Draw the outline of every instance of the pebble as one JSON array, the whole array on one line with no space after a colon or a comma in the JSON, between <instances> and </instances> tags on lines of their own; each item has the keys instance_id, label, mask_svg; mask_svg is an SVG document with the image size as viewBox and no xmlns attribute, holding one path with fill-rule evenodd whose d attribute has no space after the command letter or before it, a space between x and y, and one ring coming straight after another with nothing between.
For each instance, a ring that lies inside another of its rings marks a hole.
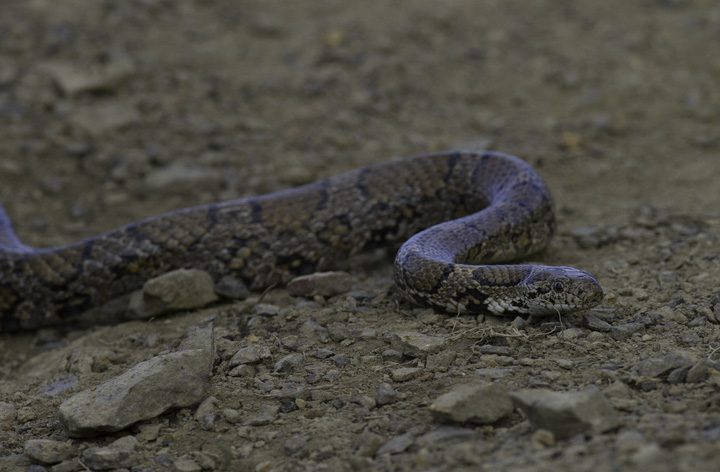
<instances>
[{"instance_id":1,"label":"pebble","mask_svg":"<svg viewBox=\"0 0 720 472\"><path fill-rule=\"evenodd\" d=\"M391 454L397 454L402 452L406 450L413 445L414 441L413 435L409 433L406 433L395 437L384 443L377 451L376 455Z\"/></svg>"},{"instance_id":2,"label":"pebble","mask_svg":"<svg viewBox=\"0 0 720 472\"><path fill-rule=\"evenodd\" d=\"M399 398L397 393L390 384L386 383L382 383L379 387L377 393L375 401L377 406L381 406L391 404L397 402Z\"/></svg>"},{"instance_id":3,"label":"pebble","mask_svg":"<svg viewBox=\"0 0 720 472\"><path fill-rule=\"evenodd\" d=\"M189 458L181 458L172 462L174 467L177 472L199 472L203 469L198 463Z\"/></svg>"},{"instance_id":4,"label":"pebble","mask_svg":"<svg viewBox=\"0 0 720 472\"><path fill-rule=\"evenodd\" d=\"M93 447L84 451L82 455L82 461L85 466L93 470L101 470L127 468L132 467L135 451L135 447L138 443L137 439L132 436L126 436L117 440L105 447Z\"/></svg>"},{"instance_id":5,"label":"pebble","mask_svg":"<svg viewBox=\"0 0 720 472\"><path fill-rule=\"evenodd\" d=\"M335 342L340 342L350 337L350 332L348 327L346 323L335 322L328 325L327 330L328 335L331 340Z\"/></svg>"},{"instance_id":6,"label":"pebble","mask_svg":"<svg viewBox=\"0 0 720 472\"><path fill-rule=\"evenodd\" d=\"M631 322L612 326L611 325L610 335L613 340L618 341L628 340L633 334L644 331L645 329L645 324L638 322Z\"/></svg>"},{"instance_id":7,"label":"pebble","mask_svg":"<svg viewBox=\"0 0 720 472\"><path fill-rule=\"evenodd\" d=\"M248 425L253 426L263 426L272 423L277 417L277 407L269 405L262 405L257 413L251 418L247 422Z\"/></svg>"},{"instance_id":8,"label":"pebble","mask_svg":"<svg viewBox=\"0 0 720 472\"><path fill-rule=\"evenodd\" d=\"M390 375L394 381L403 382L413 379L423 370L421 368L413 367L400 367L402 368L390 369Z\"/></svg>"},{"instance_id":9,"label":"pebble","mask_svg":"<svg viewBox=\"0 0 720 472\"><path fill-rule=\"evenodd\" d=\"M395 349L385 349L381 354L384 361L389 362L401 362L403 359L403 354Z\"/></svg>"},{"instance_id":10,"label":"pebble","mask_svg":"<svg viewBox=\"0 0 720 472\"><path fill-rule=\"evenodd\" d=\"M308 451L308 444L309 440L308 436L301 434L294 434L285 440L283 446L283 452L288 456L300 456L307 455Z\"/></svg>"},{"instance_id":11,"label":"pebble","mask_svg":"<svg viewBox=\"0 0 720 472\"><path fill-rule=\"evenodd\" d=\"M261 345L254 344L240 349L228 362L228 367L232 368L241 365L252 364L256 364L266 360L271 359L272 355L269 347Z\"/></svg>"},{"instance_id":12,"label":"pebble","mask_svg":"<svg viewBox=\"0 0 720 472\"><path fill-rule=\"evenodd\" d=\"M189 189L195 192L208 192L213 193L223 186L223 174L216 169L194 164L173 163L155 170L146 174L143 182L147 189L150 193L175 194L187 194Z\"/></svg>"},{"instance_id":13,"label":"pebble","mask_svg":"<svg viewBox=\"0 0 720 472\"><path fill-rule=\"evenodd\" d=\"M137 110L134 105L120 101L111 101L109 102L98 102L88 105L77 107L72 114L70 120L73 125L94 136L99 136L123 129L140 121L140 117Z\"/></svg>"},{"instance_id":14,"label":"pebble","mask_svg":"<svg viewBox=\"0 0 720 472\"><path fill-rule=\"evenodd\" d=\"M717 377L720 373L717 365L706 358L703 358L689 369L687 372L685 381L688 383L696 383L703 382L708 379L712 375Z\"/></svg>"},{"instance_id":15,"label":"pebble","mask_svg":"<svg viewBox=\"0 0 720 472\"><path fill-rule=\"evenodd\" d=\"M329 297L341 294L346 293L352 288L353 278L348 272L336 271L334 272L317 272L312 274L300 276L293 279L287 284L287 288L288 292L294 295L298 295L308 297L320 296Z\"/></svg>"},{"instance_id":16,"label":"pebble","mask_svg":"<svg viewBox=\"0 0 720 472\"><path fill-rule=\"evenodd\" d=\"M212 323L192 331L179 347L177 352L158 356L137 364L128 371L97 386L74 395L60 405L58 412L59 419L67 430L70 437L84 437L121 430L135 423L153 418L171 409L197 405L204 397L204 391L211 374L215 356L215 350Z\"/></svg>"},{"instance_id":17,"label":"pebble","mask_svg":"<svg viewBox=\"0 0 720 472\"><path fill-rule=\"evenodd\" d=\"M6 425L16 420L17 418L17 411L16 407L12 404L7 402L0 402L0 424Z\"/></svg>"},{"instance_id":18,"label":"pebble","mask_svg":"<svg viewBox=\"0 0 720 472\"><path fill-rule=\"evenodd\" d=\"M588 314L583 317L583 325L587 328L594 331L605 332L609 332L614 328L611 324L593 315Z\"/></svg>"},{"instance_id":19,"label":"pebble","mask_svg":"<svg viewBox=\"0 0 720 472\"><path fill-rule=\"evenodd\" d=\"M293 370L293 369L302 365L304 361L304 356L299 353L292 353L285 356L275 363L273 370L275 372L287 372Z\"/></svg>"},{"instance_id":20,"label":"pebble","mask_svg":"<svg viewBox=\"0 0 720 472\"><path fill-rule=\"evenodd\" d=\"M216 293L221 296L226 298L238 300L243 300L249 297L250 291L246 285L240 280L228 275L224 276L216 283L214 288Z\"/></svg>"},{"instance_id":21,"label":"pebble","mask_svg":"<svg viewBox=\"0 0 720 472\"><path fill-rule=\"evenodd\" d=\"M211 276L205 271L194 269L178 269L149 280L144 285L142 290L134 292L131 296L128 311L128 317L135 319L144 319L178 310L186 310L202 307L218 299L216 294Z\"/></svg>"},{"instance_id":22,"label":"pebble","mask_svg":"<svg viewBox=\"0 0 720 472\"><path fill-rule=\"evenodd\" d=\"M462 423L470 422L480 424L491 424L511 414L514 408L512 400L505 385L498 383L490 383L480 382L456 387L449 392L440 396L431 404L430 409L436 421L447 423Z\"/></svg>"},{"instance_id":23,"label":"pebble","mask_svg":"<svg viewBox=\"0 0 720 472\"><path fill-rule=\"evenodd\" d=\"M73 63L61 62L45 63L42 67L50 73L53 79L62 92L69 96L73 96L85 92L111 92L129 79L135 72L134 64L129 59L116 59L107 63L101 64L96 64L91 68L82 68Z\"/></svg>"},{"instance_id":24,"label":"pebble","mask_svg":"<svg viewBox=\"0 0 720 472\"><path fill-rule=\"evenodd\" d=\"M546 389L524 389L510 394L516 406L521 409L535 429L545 429L552 432L557 439L566 439L579 433L601 433L617 428L621 423L615 411L605 396L595 386L582 391L564 392L556 392Z\"/></svg>"},{"instance_id":25,"label":"pebble","mask_svg":"<svg viewBox=\"0 0 720 472\"><path fill-rule=\"evenodd\" d=\"M43 439L30 439L25 442L24 447L24 453L33 461L42 464L55 464L71 458L76 453L76 448L71 444L67 442Z\"/></svg>"},{"instance_id":26,"label":"pebble","mask_svg":"<svg viewBox=\"0 0 720 472\"><path fill-rule=\"evenodd\" d=\"M693 365L691 358L687 356L676 354L669 354L664 356L646 359L637 363L630 369L630 373L637 377L661 378L666 376L673 370L681 368L688 368Z\"/></svg>"},{"instance_id":27,"label":"pebble","mask_svg":"<svg viewBox=\"0 0 720 472\"><path fill-rule=\"evenodd\" d=\"M437 336L430 336L417 332L405 331L401 332L392 333L390 337L390 343L392 348L408 356L418 358L424 358L441 350L445 345L447 341L445 337Z\"/></svg>"},{"instance_id":28,"label":"pebble","mask_svg":"<svg viewBox=\"0 0 720 472\"><path fill-rule=\"evenodd\" d=\"M265 303L258 303L253 306L251 311L253 315L268 317L274 317L280 314L280 308L276 305L269 304Z\"/></svg>"}]
</instances>

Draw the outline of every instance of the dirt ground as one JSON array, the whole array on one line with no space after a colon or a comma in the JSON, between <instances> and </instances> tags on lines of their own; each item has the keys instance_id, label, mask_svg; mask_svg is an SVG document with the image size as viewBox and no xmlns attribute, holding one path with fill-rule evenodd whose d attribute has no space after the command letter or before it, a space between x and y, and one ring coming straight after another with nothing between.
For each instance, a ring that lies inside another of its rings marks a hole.
<instances>
[{"instance_id":1,"label":"dirt ground","mask_svg":"<svg viewBox=\"0 0 720 472\"><path fill-rule=\"evenodd\" d=\"M141 218L200 203L268 193L393 158L449 149L494 149L524 157L545 177L556 199L559 229L551 247L537 260L587 269L603 284L607 296L595 314L618 330L605 332L583 326L583 316L530 322L517 332L509 320L435 315L400 301L392 285L390 259L361 260L350 269L357 281L349 294L307 302L274 288L262 301L279 307L279 316L261 318L245 315L257 298L155 320L69 331L52 329L0 336L0 401L15 405L18 416L0 427L0 453L8 470L32 470L21 452L27 439L68 439L57 418L57 407L73 390L50 396L45 387L75 375L78 389L89 388L175 345L189 327L215 315L219 360L207 391L215 398L216 422L203 428L191 409L176 410L153 420L154 436L141 429L73 442L80 452L129 434L140 437L131 470L575 470L716 470L720 459L720 386L717 369L697 383L631 377L632 368L641 360L675 353L714 363L720 358L720 242L720 158L720 4L714 0L406 1L163 1L5 0L0 19L0 196L23 242L39 248L72 242ZM500 381L512 389L543 387L565 392L595 386L608 395L623 424L615 431L542 442L519 411L497 425L455 425L451 436L430 414L428 404L455 386L484 379L477 369L508 368ZM251 427L223 412L230 408L249 418L266 406L282 407L269 392L289 381L304 384L307 373L273 374L272 363L290 352L302 352L314 368L339 374L305 386L317 392L294 411L282 411L271 424ZM429 369L422 360L383 358L388 334L406 329L449 338L454 360L442 369ZM274 358L243 377L228 376L227 359L252 341L270 346ZM345 323L354 335L340 342L307 332L310 324ZM80 352L104 363L81 376L60 360ZM398 402L378 407L370 402L385 381L397 391ZM421 367L419 376L401 382L390 374L398 366ZM489 344L510 348L506 355L491 355L477 347ZM407 445L379 453L377 449L402 435ZM333 351L333 358L315 359L318 348ZM636 325L643 327L622 337L619 327Z\"/></svg>"}]
</instances>

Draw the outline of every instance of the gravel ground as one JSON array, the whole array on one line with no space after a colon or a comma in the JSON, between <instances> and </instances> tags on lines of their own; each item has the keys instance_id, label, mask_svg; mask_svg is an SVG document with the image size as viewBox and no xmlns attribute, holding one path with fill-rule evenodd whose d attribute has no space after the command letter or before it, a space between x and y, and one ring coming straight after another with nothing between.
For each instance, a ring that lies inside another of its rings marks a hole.
<instances>
[{"instance_id":1,"label":"gravel ground","mask_svg":"<svg viewBox=\"0 0 720 472\"><path fill-rule=\"evenodd\" d=\"M590 270L605 288L607 298L597 310L563 319L523 320L444 316L402 302L392 286L390 257L379 253L351 261L344 269L355 278L351 291L333 297L297 298L281 288L240 301L166 317L86 329L47 329L31 333L0 335L0 469L9 471L140 470L437 470L710 471L720 462L720 216L720 161L716 155L720 138L720 6L714 0L502 1L162 1L4 1L0 24L0 197L24 243L41 247L69 243L138 219L185 206L276 191L397 157L456 148L495 149L525 157L545 177L556 199L559 229L551 247L536 259ZM200 400L115 432L73 439L57 415L60 404L154 358L171 359L192 342L196 326L211 326L217 355ZM440 396L449 392L458 416L438 414ZM559 403L548 424L537 409ZM527 407L528 388L543 397ZM492 418L472 417L483 406Z\"/></svg>"}]
</instances>

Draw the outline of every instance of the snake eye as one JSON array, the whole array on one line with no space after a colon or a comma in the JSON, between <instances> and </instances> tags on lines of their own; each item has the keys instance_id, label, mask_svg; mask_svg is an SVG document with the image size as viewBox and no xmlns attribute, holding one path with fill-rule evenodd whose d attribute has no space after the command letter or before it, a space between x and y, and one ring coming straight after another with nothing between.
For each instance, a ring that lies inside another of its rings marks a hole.
<instances>
[{"instance_id":1,"label":"snake eye","mask_svg":"<svg viewBox=\"0 0 720 472\"><path fill-rule=\"evenodd\" d=\"M563 282L557 281L553 283L553 290L558 293L559 293L563 292L564 288Z\"/></svg>"}]
</instances>

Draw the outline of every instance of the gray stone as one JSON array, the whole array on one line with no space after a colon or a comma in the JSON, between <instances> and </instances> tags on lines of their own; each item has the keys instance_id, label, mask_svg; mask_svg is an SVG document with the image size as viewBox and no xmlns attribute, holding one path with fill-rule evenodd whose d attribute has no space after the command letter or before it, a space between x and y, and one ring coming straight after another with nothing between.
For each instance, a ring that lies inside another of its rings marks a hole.
<instances>
[{"instance_id":1,"label":"gray stone","mask_svg":"<svg viewBox=\"0 0 720 472\"><path fill-rule=\"evenodd\" d=\"M687 372L685 380L688 383L696 383L705 381L712 374L718 370L717 366L707 358L703 358L689 369Z\"/></svg>"},{"instance_id":2,"label":"gray stone","mask_svg":"<svg viewBox=\"0 0 720 472\"><path fill-rule=\"evenodd\" d=\"M376 405L381 406L386 405L394 403L398 401L398 396L397 392L393 389L391 385L387 383L383 383L379 386L376 398Z\"/></svg>"},{"instance_id":3,"label":"gray stone","mask_svg":"<svg viewBox=\"0 0 720 472\"><path fill-rule=\"evenodd\" d=\"M346 293L349 291L352 286L353 280L352 276L346 272L336 271L334 272L319 272L294 278L287 285L287 289L291 294L312 297L318 295L328 297Z\"/></svg>"},{"instance_id":4,"label":"gray stone","mask_svg":"<svg viewBox=\"0 0 720 472\"><path fill-rule=\"evenodd\" d=\"M90 448L83 452L83 464L93 470L103 470L125 468L130 468L133 464L135 448L138 442L133 436L126 436L117 440L105 447L96 447Z\"/></svg>"},{"instance_id":5,"label":"gray stone","mask_svg":"<svg viewBox=\"0 0 720 472\"><path fill-rule=\"evenodd\" d=\"M327 328L327 332L330 338L335 342L340 342L350 337L349 329L346 323L336 322L330 324Z\"/></svg>"},{"instance_id":6,"label":"gray stone","mask_svg":"<svg viewBox=\"0 0 720 472\"><path fill-rule=\"evenodd\" d=\"M24 452L32 461L43 464L55 464L71 458L76 453L76 448L71 444L67 442L57 441L45 439L30 439L24 443Z\"/></svg>"},{"instance_id":7,"label":"gray stone","mask_svg":"<svg viewBox=\"0 0 720 472\"><path fill-rule=\"evenodd\" d=\"M390 343L393 348L406 355L417 358L424 358L439 351L445 346L446 338L438 336L431 336L416 332L407 331L392 333L390 337Z\"/></svg>"},{"instance_id":8,"label":"gray stone","mask_svg":"<svg viewBox=\"0 0 720 472\"><path fill-rule=\"evenodd\" d=\"M240 349L228 362L228 366L232 368L240 365L251 364L255 364L266 360L271 359L272 355L269 347L255 344L248 346Z\"/></svg>"},{"instance_id":9,"label":"gray stone","mask_svg":"<svg viewBox=\"0 0 720 472\"><path fill-rule=\"evenodd\" d=\"M615 411L604 395L595 386L582 391L568 392L556 392L545 389L525 389L509 394L516 405L521 409L535 429L545 429L550 431L559 439L565 439L580 433L599 433L611 430L619 426L620 421Z\"/></svg>"},{"instance_id":10,"label":"gray stone","mask_svg":"<svg viewBox=\"0 0 720 472\"><path fill-rule=\"evenodd\" d=\"M71 117L71 122L77 127L92 135L98 136L127 127L139 121L140 117L135 107L129 103L118 101L111 102L101 102L79 107L75 110Z\"/></svg>"},{"instance_id":11,"label":"gray stone","mask_svg":"<svg viewBox=\"0 0 720 472\"><path fill-rule=\"evenodd\" d=\"M198 463L193 460L189 458L181 458L174 461L173 464L174 467L177 472L199 472L203 469Z\"/></svg>"},{"instance_id":12,"label":"gray stone","mask_svg":"<svg viewBox=\"0 0 720 472\"><path fill-rule=\"evenodd\" d=\"M58 86L66 95L73 96L85 92L108 92L113 90L130 78L135 73L135 68L132 62L126 59L117 59L110 62L96 65L91 68L82 68L72 63L58 62L44 64L43 68L49 71L52 77Z\"/></svg>"},{"instance_id":13,"label":"gray stone","mask_svg":"<svg viewBox=\"0 0 720 472\"><path fill-rule=\"evenodd\" d=\"M481 383L462 385L439 397L431 404L430 409L435 419L441 422L491 424L511 414L514 408L506 386L498 383Z\"/></svg>"},{"instance_id":14,"label":"gray stone","mask_svg":"<svg viewBox=\"0 0 720 472\"><path fill-rule=\"evenodd\" d=\"M629 339L633 334L644 331L646 326L642 323L636 322L631 322L612 326L611 325L610 335L613 340L617 341L621 341Z\"/></svg>"},{"instance_id":15,"label":"gray stone","mask_svg":"<svg viewBox=\"0 0 720 472\"><path fill-rule=\"evenodd\" d=\"M296 434L286 439L283 445L283 449L284 453L288 456L293 456L297 455L299 456L306 455L308 451L308 445L309 439L306 435L300 434Z\"/></svg>"},{"instance_id":16,"label":"gray stone","mask_svg":"<svg viewBox=\"0 0 720 472\"><path fill-rule=\"evenodd\" d=\"M228 275L222 277L215 285L215 292L219 295L229 299L244 300L250 295L250 290L242 281Z\"/></svg>"},{"instance_id":17,"label":"gray stone","mask_svg":"<svg viewBox=\"0 0 720 472\"><path fill-rule=\"evenodd\" d=\"M692 359L687 356L676 354L669 354L664 356L646 359L637 363L630 369L630 373L635 376L640 377L661 378L666 376L672 371L679 368L686 368L692 366Z\"/></svg>"},{"instance_id":18,"label":"gray stone","mask_svg":"<svg viewBox=\"0 0 720 472\"><path fill-rule=\"evenodd\" d=\"M394 381L402 382L410 380L418 375L422 370L422 369L415 367L399 367L401 368L391 369L390 371L390 375Z\"/></svg>"},{"instance_id":19,"label":"gray stone","mask_svg":"<svg viewBox=\"0 0 720 472\"><path fill-rule=\"evenodd\" d=\"M247 422L248 425L253 426L263 426L272 423L277 417L277 407L269 405L262 405L257 413L251 418Z\"/></svg>"},{"instance_id":20,"label":"gray stone","mask_svg":"<svg viewBox=\"0 0 720 472\"><path fill-rule=\"evenodd\" d=\"M381 446L377 451L377 455L388 454L395 454L403 452L409 448L414 442L413 436L409 433L406 433L399 436L394 437Z\"/></svg>"},{"instance_id":21,"label":"gray stone","mask_svg":"<svg viewBox=\"0 0 720 472\"><path fill-rule=\"evenodd\" d=\"M6 425L11 422L15 421L17 418L17 409L13 404L5 402L0 402L0 424Z\"/></svg>"},{"instance_id":22,"label":"gray stone","mask_svg":"<svg viewBox=\"0 0 720 472\"><path fill-rule=\"evenodd\" d=\"M150 192L179 193L187 193L189 188L195 191L206 191L211 192L215 191L222 185L223 177L221 173L216 169L194 164L174 163L162 168L152 171L145 176L144 182Z\"/></svg>"},{"instance_id":23,"label":"gray stone","mask_svg":"<svg viewBox=\"0 0 720 472\"><path fill-rule=\"evenodd\" d=\"M59 418L71 437L80 437L91 436L101 433L119 431L135 423L153 418L171 409L197 405L204 397L204 391L212 370L215 352L211 336L207 336L207 331L213 332L211 326L194 331L196 340L190 340L184 343L188 346L197 346L200 339L210 343L203 348L189 349L154 357L148 361L140 362L126 372L91 389L80 392L62 403L59 408Z\"/></svg>"},{"instance_id":24,"label":"gray stone","mask_svg":"<svg viewBox=\"0 0 720 472\"><path fill-rule=\"evenodd\" d=\"M207 272L195 269L178 269L149 280L144 285L142 290L134 292L131 297L127 315L130 319L145 319L174 311L199 308L217 300L212 279Z\"/></svg>"},{"instance_id":25,"label":"gray stone","mask_svg":"<svg viewBox=\"0 0 720 472\"><path fill-rule=\"evenodd\" d=\"M276 372L286 372L291 370L302 365L304 361L304 356L299 353L292 353L280 359L274 366L273 371Z\"/></svg>"}]
</instances>

